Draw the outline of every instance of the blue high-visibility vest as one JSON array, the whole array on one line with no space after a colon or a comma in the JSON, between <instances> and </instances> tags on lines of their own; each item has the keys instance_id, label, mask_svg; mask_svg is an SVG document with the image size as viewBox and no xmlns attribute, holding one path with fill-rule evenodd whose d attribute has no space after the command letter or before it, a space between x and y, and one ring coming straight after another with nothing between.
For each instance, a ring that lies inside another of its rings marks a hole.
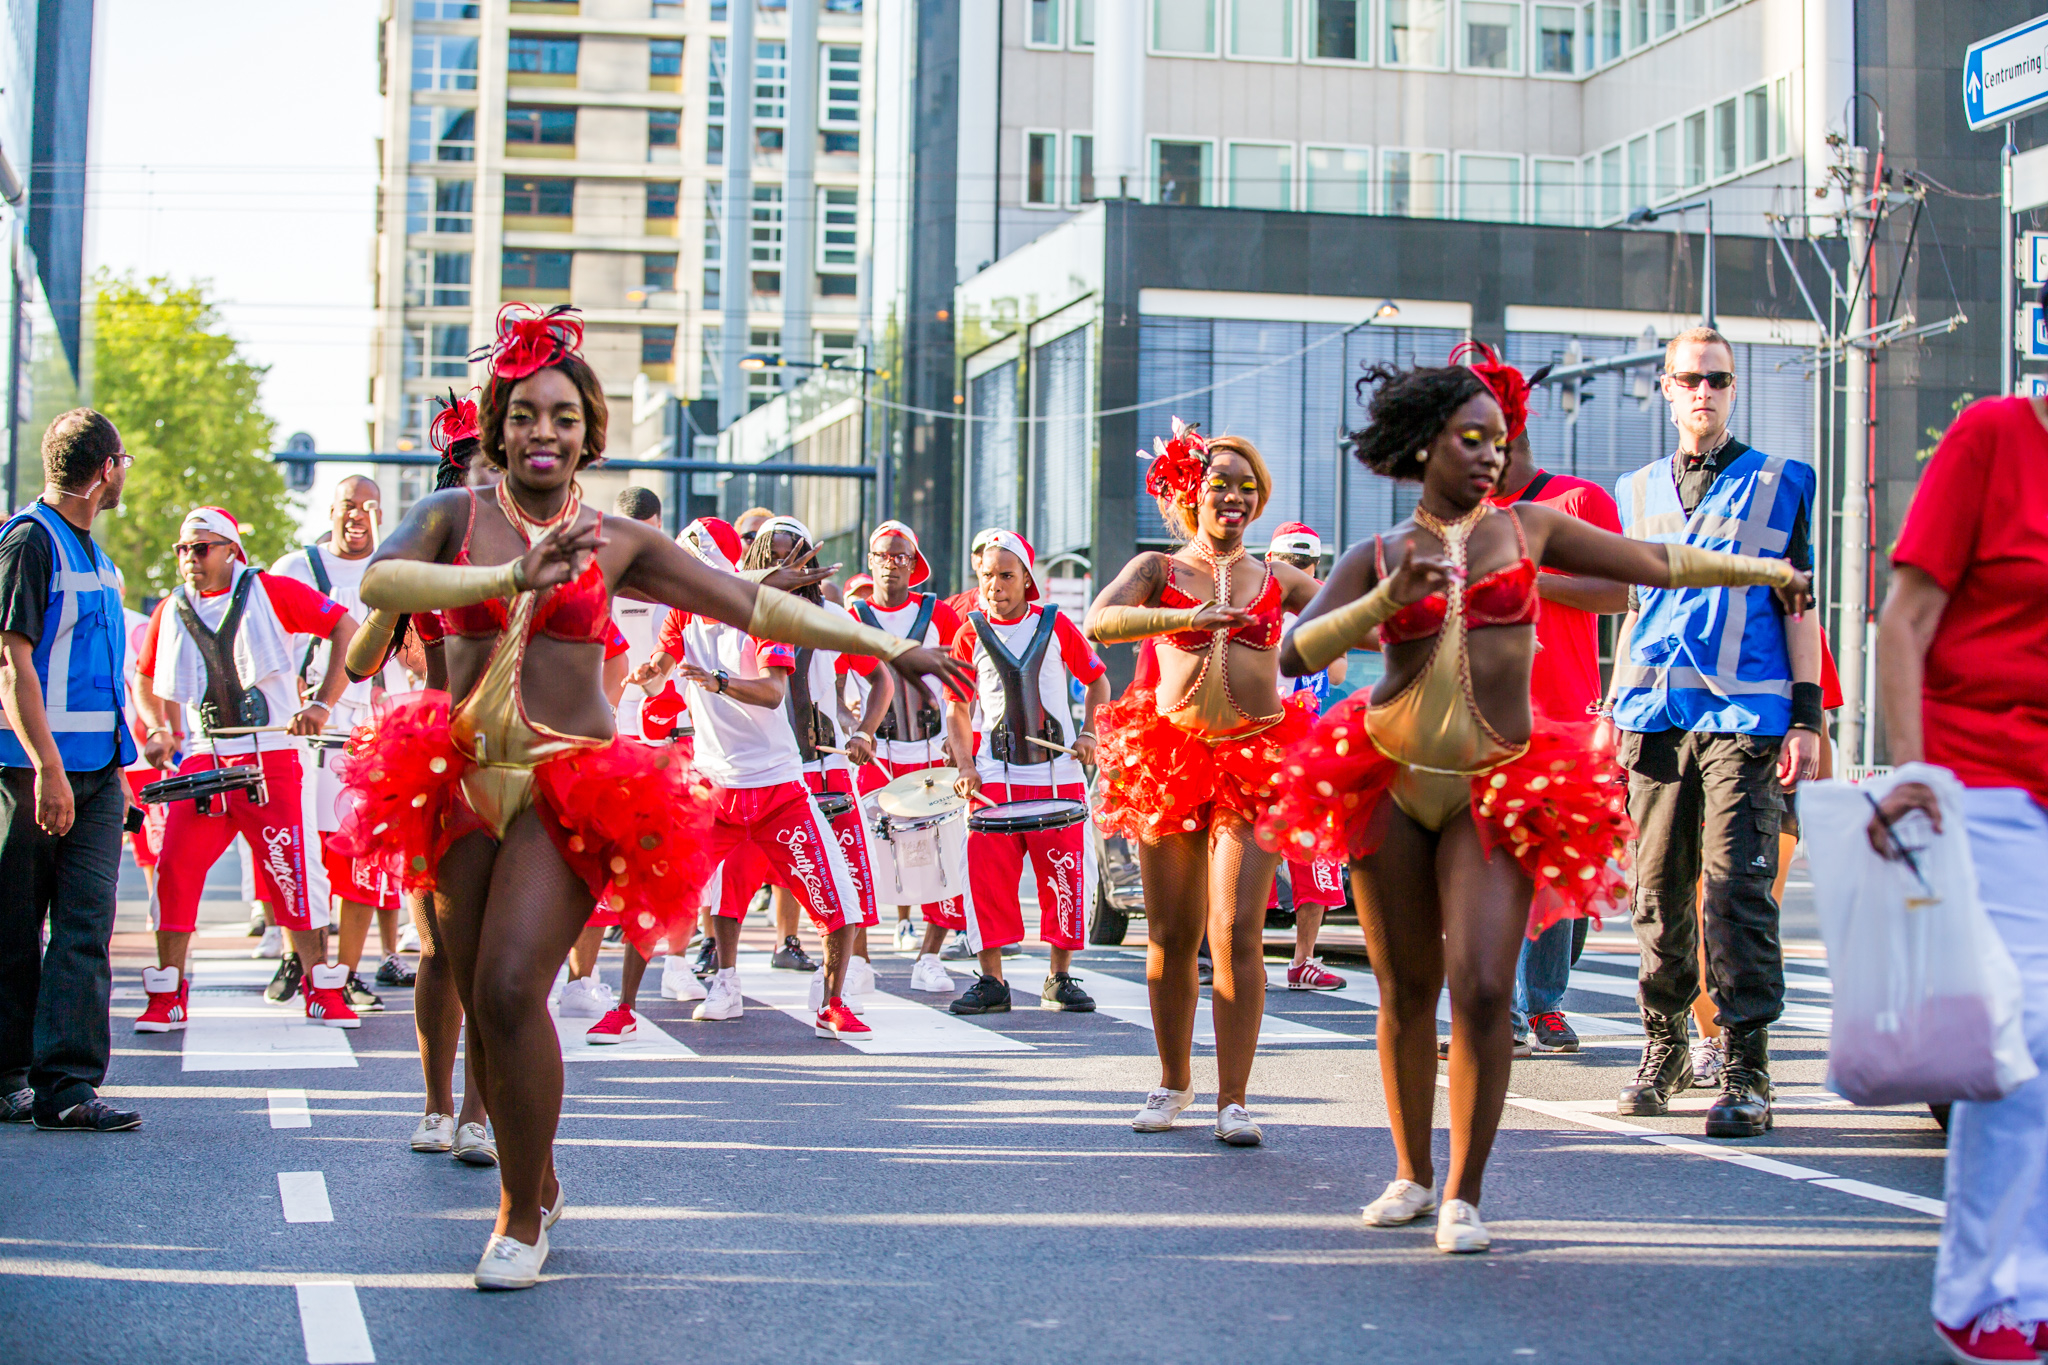
<instances>
[{"instance_id":1,"label":"blue high-visibility vest","mask_svg":"<svg viewBox=\"0 0 2048 1365\"><path fill-rule=\"evenodd\" d=\"M50 730L67 771L95 772L118 759L124 765L135 760L137 750L126 721L123 679L127 633L117 570L95 542L88 548L56 510L39 499L0 527L0 536L31 517L42 524L53 546L53 572L42 634L32 654ZM34 766L26 748L0 714L0 767Z\"/></svg>"},{"instance_id":2,"label":"blue high-visibility vest","mask_svg":"<svg viewBox=\"0 0 2048 1365\"><path fill-rule=\"evenodd\" d=\"M1639 608L1627 660L1618 663L1613 720L1619 729L1649 733L1671 728L1777 736L1785 733L1791 721L1792 673L1783 619L1771 588L1637 588ZM1662 458L1617 481L1615 491L1625 535L1655 543L1682 542L1717 551L1783 559L1803 511L1811 506L1816 487L1815 470L1804 462L1739 447L1689 517L1680 499L1671 458Z\"/></svg>"}]
</instances>

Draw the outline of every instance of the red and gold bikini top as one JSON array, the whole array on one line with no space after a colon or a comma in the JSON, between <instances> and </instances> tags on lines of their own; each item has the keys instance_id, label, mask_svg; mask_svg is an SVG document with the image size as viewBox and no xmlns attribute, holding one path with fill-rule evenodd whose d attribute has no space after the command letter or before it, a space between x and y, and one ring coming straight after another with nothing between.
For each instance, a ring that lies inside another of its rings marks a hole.
<instances>
[{"instance_id":1,"label":"red and gold bikini top","mask_svg":"<svg viewBox=\"0 0 2048 1365\"><path fill-rule=\"evenodd\" d=\"M574 580L548 591L533 613L533 632L569 643L605 643L609 633L609 589L595 557L584 572ZM508 604L500 598L477 604L440 610L445 633L465 638L485 638L500 634L509 626ZM470 546L478 511L477 493L473 488L468 490L471 506L463 543L454 563L470 564ZM516 529L526 536L517 519L508 518Z\"/></svg>"},{"instance_id":2,"label":"red and gold bikini top","mask_svg":"<svg viewBox=\"0 0 2048 1365\"><path fill-rule=\"evenodd\" d=\"M1526 542L1519 519L1511 509L1505 509L1514 527L1521 558L1469 584L1465 590L1463 621L1466 629L1534 624L1538 617L1537 567L1527 555ZM1447 609L1447 595L1436 592L1404 608L1380 625L1380 637L1383 647L1437 636L1443 628ZM1383 543L1375 537L1376 570L1382 580L1388 575Z\"/></svg>"},{"instance_id":3,"label":"red and gold bikini top","mask_svg":"<svg viewBox=\"0 0 2048 1365\"><path fill-rule=\"evenodd\" d=\"M1228 632L1231 641L1259 651L1270 651L1277 648L1281 640L1284 590L1267 565L1263 583L1246 609L1255 619ZM1173 648L1187 654L1205 654L1212 646L1212 632L1200 630L1187 630L1160 637ZM1179 590L1170 576L1161 591L1161 605L1172 609L1199 608L1208 603Z\"/></svg>"}]
</instances>

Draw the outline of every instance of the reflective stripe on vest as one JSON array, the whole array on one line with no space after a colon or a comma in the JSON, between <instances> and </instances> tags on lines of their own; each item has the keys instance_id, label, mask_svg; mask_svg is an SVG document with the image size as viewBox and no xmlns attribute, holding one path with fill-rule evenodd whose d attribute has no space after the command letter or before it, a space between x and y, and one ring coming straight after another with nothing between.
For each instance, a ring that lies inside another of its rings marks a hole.
<instances>
[{"instance_id":1,"label":"reflective stripe on vest","mask_svg":"<svg viewBox=\"0 0 2048 1365\"><path fill-rule=\"evenodd\" d=\"M42 635L33 653L49 727L67 771L95 771L118 759L130 763L137 752L125 721L123 687L126 633L117 572L96 543L87 548L57 511L39 499L0 528L1 535L29 517L41 523L53 546L53 570ZM32 767L27 750L0 714L0 766Z\"/></svg>"}]
</instances>

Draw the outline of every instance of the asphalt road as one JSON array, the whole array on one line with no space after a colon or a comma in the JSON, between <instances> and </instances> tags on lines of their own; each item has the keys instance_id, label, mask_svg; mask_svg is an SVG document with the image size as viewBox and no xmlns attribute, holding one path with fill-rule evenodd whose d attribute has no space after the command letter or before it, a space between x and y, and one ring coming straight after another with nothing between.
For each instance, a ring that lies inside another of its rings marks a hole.
<instances>
[{"instance_id":1,"label":"asphalt road","mask_svg":"<svg viewBox=\"0 0 2048 1365\"><path fill-rule=\"evenodd\" d=\"M1366 975L1333 995L1272 993L1252 1102L1268 1144L1244 1151L1215 1143L1200 1100L1174 1133L1134 1135L1127 1120L1156 1074L1136 954L1096 949L1083 957L1106 1011L1085 1017L1026 1010L962 1023L908 990L910 958L878 954L880 1052L817 1039L795 1015L763 1003L802 989L792 974L743 969L749 1009L741 1022L694 1024L687 1005L650 999L642 1015L668 1037L603 1051L569 1038L568 1094L557 1159L570 1200L541 1287L513 1295L479 1295L468 1281L497 1205L496 1174L406 1149L421 1097L406 991L356 1033L306 1039L255 997L263 971L236 937L202 938L192 1032L133 1035L146 938L117 938L116 1058L107 1094L146 1111L142 1130L108 1137L0 1131L0 1356L11 1362L446 1362L455 1360L805 1362L1569 1361L1574 1362L1935 1361L1926 1308L1941 1185L1942 1134L1923 1112L1854 1110L1823 1090L1826 969L1807 946L1791 996L1807 1029L1781 1028L1775 1040L1780 1126L1763 1140L1706 1142L1697 1113L1616 1121L1611 1100L1636 1058L1625 935L1600 936L1565 1002L1590 1037L1583 1052L1521 1061L1482 1207L1496 1239L1491 1255L1455 1258L1434 1251L1429 1228L1368 1230L1357 1212L1392 1175ZM1035 983L1044 967L1030 957L1009 964L1013 983ZM1197 1047L1197 1086L1213 1084L1213 1051Z\"/></svg>"}]
</instances>

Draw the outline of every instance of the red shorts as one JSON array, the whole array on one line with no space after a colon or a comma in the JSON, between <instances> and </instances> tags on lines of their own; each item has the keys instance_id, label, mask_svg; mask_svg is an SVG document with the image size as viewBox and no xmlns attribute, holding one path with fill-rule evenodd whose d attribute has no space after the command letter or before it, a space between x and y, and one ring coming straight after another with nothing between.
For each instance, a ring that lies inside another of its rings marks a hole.
<instances>
[{"instance_id":1,"label":"red shorts","mask_svg":"<svg viewBox=\"0 0 2048 1365\"><path fill-rule=\"evenodd\" d=\"M933 767L946 766L944 760L897 762L879 757L876 762L862 765L857 774L858 791L864 795L879 788L895 777ZM920 907L927 924L937 924L949 930L964 930L967 926L965 897L955 896L942 901L925 904Z\"/></svg>"},{"instance_id":2,"label":"red shorts","mask_svg":"<svg viewBox=\"0 0 2048 1365\"><path fill-rule=\"evenodd\" d=\"M214 815L201 815L194 800L168 802L163 847L150 906L151 928L167 932L192 932L208 872L238 833L245 836L254 855L256 896L270 906L280 927L302 931L324 927L330 921L326 905L313 906L308 893L306 843L301 806L302 770L295 750L274 750L261 753L267 799L261 806L252 803L250 789L240 789L214 801ZM192 755L179 767L179 775L221 767L255 763L255 755L234 756L217 761L211 755Z\"/></svg>"},{"instance_id":3,"label":"red shorts","mask_svg":"<svg viewBox=\"0 0 2048 1365\"><path fill-rule=\"evenodd\" d=\"M373 861L353 859L327 848L323 839L321 862L327 875L331 896L380 910L397 910L400 906L400 889L396 881L388 876Z\"/></svg>"},{"instance_id":4,"label":"red shorts","mask_svg":"<svg viewBox=\"0 0 2048 1365\"><path fill-rule=\"evenodd\" d=\"M828 933L861 922L858 892L837 840L817 811L808 787L800 780L757 788L714 788L714 822L707 840L706 857L723 862L718 874L721 885L716 914L729 919L743 920L755 889L769 881L794 894L821 932Z\"/></svg>"},{"instance_id":5,"label":"red shorts","mask_svg":"<svg viewBox=\"0 0 2048 1365\"><path fill-rule=\"evenodd\" d=\"M124 772L132 804L144 811L143 827L130 835L135 861L140 868L152 868L158 865L168 811L165 806L144 804L141 794L142 788L161 775L154 769L132 769Z\"/></svg>"},{"instance_id":6,"label":"red shorts","mask_svg":"<svg viewBox=\"0 0 2048 1365\"><path fill-rule=\"evenodd\" d=\"M856 802L852 809L832 819L831 824L854 884L863 925L871 926L880 923L874 875L860 803ZM805 784L815 793L850 793L853 789L851 772L843 767L821 771L805 771Z\"/></svg>"},{"instance_id":7,"label":"red shorts","mask_svg":"<svg viewBox=\"0 0 2048 1365\"><path fill-rule=\"evenodd\" d=\"M1309 863L1300 863L1289 860L1287 866L1295 905L1341 906L1345 899L1342 864L1320 860ZM1276 878L1274 888L1269 895L1268 908L1277 908L1280 904Z\"/></svg>"},{"instance_id":8,"label":"red shorts","mask_svg":"<svg viewBox=\"0 0 2048 1365\"><path fill-rule=\"evenodd\" d=\"M1024 938L1020 885L1025 857L1028 853L1039 887L1040 937L1051 947L1080 950L1085 944L1086 913L1096 889L1097 868L1086 819L1063 828L1017 835L970 832L967 838L971 919L968 942L978 951L1018 943ZM981 793L993 802L1062 798L1079 802L1086 800L1084 784L1070 783L1056 787L984 782Z\"/></svg>"}]
</instances>

